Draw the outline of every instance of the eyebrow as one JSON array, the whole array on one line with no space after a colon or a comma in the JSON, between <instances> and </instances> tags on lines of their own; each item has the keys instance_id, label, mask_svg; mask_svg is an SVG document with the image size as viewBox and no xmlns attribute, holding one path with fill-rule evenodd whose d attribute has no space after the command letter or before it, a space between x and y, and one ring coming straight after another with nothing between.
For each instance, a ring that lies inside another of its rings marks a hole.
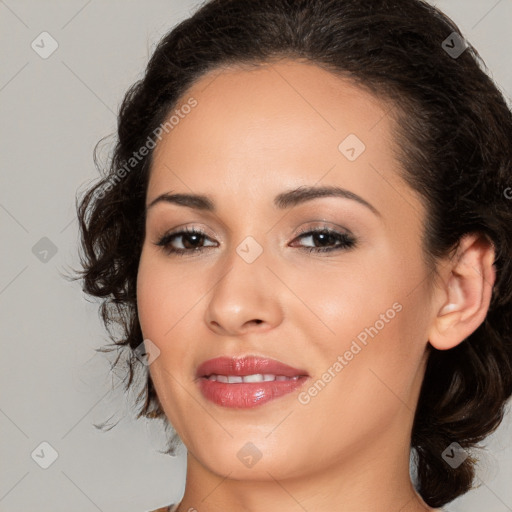
<instances>
[{"instance_id":1,"label":"eyebrow","mask_svg":"<svg viewBox=\"0 0 512 512\"><path fill-rule=\"evenodd\" d=\"M376 215L380 217L380 212L370 203L358 195L346 189L335 186L324 186L320 187L308 186L302 186L279 194L274 199L274 206L279 209L285 209L290 208L311 200L324 197L339 197L356 201L370 210ZM146 208L146 212L155 205L162 202L169 203L210 212L215 212L216 210L214 203L211 198L205 195L189 194L175 194L163 193L154 199Z\"/></svg>"}]
</instances>

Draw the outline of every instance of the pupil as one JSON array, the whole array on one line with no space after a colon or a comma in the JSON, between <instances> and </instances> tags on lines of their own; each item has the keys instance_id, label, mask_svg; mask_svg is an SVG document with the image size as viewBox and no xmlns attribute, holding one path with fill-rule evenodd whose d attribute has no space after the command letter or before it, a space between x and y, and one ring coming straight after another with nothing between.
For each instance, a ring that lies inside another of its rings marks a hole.
<instances>
[{"instance_id":1,"label":"pupil","mask_svg":"<svg viewBox=\"0 0 512 512\"><path fill-rule=\"evenodd\" d=\"M316 234L318 239L321 243L320 245L328 245L330 244L325 242L330 242L332 245L333 241L332 239L333 237L334 236L327 232L321 232Z\"/></svg>"},{"instance_id":2,"label":"pupil","mask_svg":"<svg viewBox=\"0 0 512 512\"><path fill-rule=\"evenodd\" d=\"M193 234L189 234L184 237L183 241L183 245L187 248L197 248L197 243L202 241L204 237L201 235ZM191 239L195 239L195 242L192 242L191 247L187 247L188 243Z\"/></svg>"}]
</instances>

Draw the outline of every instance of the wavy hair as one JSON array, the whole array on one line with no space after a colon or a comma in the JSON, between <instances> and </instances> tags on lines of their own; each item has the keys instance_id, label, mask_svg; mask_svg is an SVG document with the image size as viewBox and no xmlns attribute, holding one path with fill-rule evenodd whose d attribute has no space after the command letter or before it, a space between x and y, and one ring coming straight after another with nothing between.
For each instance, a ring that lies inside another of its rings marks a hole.
<instances>
[{"instance_id":1,"label":"wavy hair","mask_svg":"<svg viewBox=\"0 0 512 512\"><path fill-rule=\"evenodd\" d=\"M499 426L512 390L512 114L501 92L489 77L482 59L450 18L422 0L213 0L203 3L192 16L178 24L159 42L149 61L144 76L127 91L118 114L117 140L111 159L101 178L76 202L81 234L81 276L85 293L101 298L101 315L115 347L133 352L143 341L137 314L136 277L144 235L144 203L153 150L140 151L178 104L192 84L209 71L232 65L257 65L283 58L305 60L351 80L394 106L389 114L396 120L395 141L403 179L420 196L427 209L423 241L425 258L434 272L436 260L453 252L464 233L482 232L494 245L496 276L489 311L483 323L462 343L450 350L441 351L431 348L413 426L411 446L416 464L416 488L428 506L440 507L471 489L474 477L474 457L469 457L457 468L450 467L440 455L454 441L468 451ZM163 418L164 414L149 373L137 403L142 403L137 417ZM131 357L126 372L126 389L132 384L137 359Z\"/></svg>"}]
</instances>

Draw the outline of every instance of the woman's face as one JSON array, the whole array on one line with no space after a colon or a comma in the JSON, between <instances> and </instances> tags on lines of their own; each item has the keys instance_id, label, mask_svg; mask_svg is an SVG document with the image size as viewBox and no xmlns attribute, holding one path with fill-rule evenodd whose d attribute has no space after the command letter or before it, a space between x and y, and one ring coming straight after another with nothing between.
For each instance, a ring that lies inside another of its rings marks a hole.
<instances>
[{"instance_id":1,"label":"woman's face","mask_svg":"<svg viewBox=\"0 0 512 512\"><path fill-rule=\"evenodd\" d=\"M388 106L358 87L314 65L288 60L254 69L231 68L206 74L184 94L171 130L165 131L155 150L147 195L146 233L138 275L138 307L143 336L160 350L149 370L165 413L194 458L209 471L242 479L280 478L309 474L350 462L362 466L399 453L408 460L410 429L424 369L426 344L433 313L429 294L429 274L421 254L421 238L425 212L416 194L399 177L399 165L393 154L393 125ZM247 384L213 382L198 374L198 367L208 359L254 356L284 363L306 376L299 380ZM326 187L345 190L335 195L288 195L292 190ZM205 208L202 201L172 201L173 194L206 196L211 207ZM202 388L213 389L217 402L203 394ZM192 98L198 103L192 108L179 109ZM185 229L199 231L202 235L178 234ZM178 255L173 249L189 251Z\"/></svg>"}]
</instances>

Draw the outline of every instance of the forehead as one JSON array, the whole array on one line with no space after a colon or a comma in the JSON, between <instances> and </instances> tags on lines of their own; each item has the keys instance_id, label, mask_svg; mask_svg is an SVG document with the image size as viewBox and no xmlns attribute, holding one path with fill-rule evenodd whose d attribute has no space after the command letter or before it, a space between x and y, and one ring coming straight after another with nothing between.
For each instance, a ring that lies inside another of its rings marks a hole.
<instances>
[{"instance_id":1,"label":"forehead","mask_svg":"<svg viewBox=\"0 0 512 512\"><path fill-rule=\"evenodd\" d=\"M312 148L325 150L338 157L338 144L349 134L354 134L364 141L375 145L381 139L390 135L390 118L385 116L390 107L346 78L341 78L311 63L286 60L270 64L261 64L257 68L239 65L215 70L201 77L182 97L176 106L177 110L191 98L197 100L197 106L187 115L182 115L169 134L155 150L155 158L170 145L175 152L187 140L193 143L197 150L207 149L223 155L229 154L231 161L242 153L253 152L257 149L264 150L265 154L253 155L261 158L266 155L273 157L280 153L285 154L290 158L307 156Z\"/></svg>"},{"instance_id":2,"label":"forehead","mask_svg":"<svg viewBox=\"0 0 512 512\"><path fill-rule=\"evenodd\" d=\"M376 97L347 78L338 76L312 63L285 60L256 67L240 66L227 67L212 71L203 76L190 87L170 114L178 114L172 127L155 147L147 198L177 188L180 192L215 193L222 200L238 195L248 197L251 190L275 195L290 187L317 183L342 186L368 199L378 208L391 199L396 202L397 196L414 195L398 176L393 133L394 121L390 116L391 105ZM408 210L416 199L410 196L401 206ZM179 110L192 99L196 102L195 108Z\"/></svg>"}]
</instances>

